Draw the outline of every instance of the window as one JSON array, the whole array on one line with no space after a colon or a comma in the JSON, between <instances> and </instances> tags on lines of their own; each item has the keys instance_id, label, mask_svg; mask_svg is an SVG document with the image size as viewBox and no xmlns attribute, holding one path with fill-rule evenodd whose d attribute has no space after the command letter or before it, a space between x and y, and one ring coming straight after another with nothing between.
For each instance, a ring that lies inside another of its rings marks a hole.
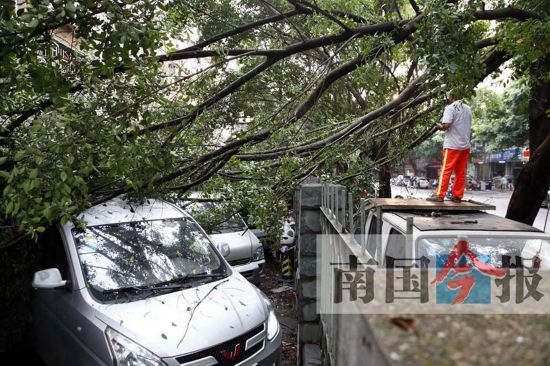
<instances>
[{"instance_id":1,"label":"window","mask_svg":"<svg viewBox=\"0 0 550 366\"><path fill-rule=\"evenodd\" d=\"M213 248L207 237L193 221L188 219L167 219L94 226L81 230L73 229L73 235L85 278L91 287L99 291L130 287L151 286L197 274L225 273L225 266Z\"/></svg>"},{"instance_id":2,"label":"window","mask_svg":"<svg viewBox=\"0 0 550 366\"><path fill-rule=\"evenodd\" d=\"M379 222L379 219L373 214L371 218L370 224L369 226L367 238L366 249L369 254L374 257L376 249L378 233L377 232L377 226Z\"/></svg>"},{"instance_id":3,"label":"window","mask_svg":"<svg viewBox=\"0 0 550 366\"><path fill-rule=\"evenodd\" d=\"M53 226L46 230L40 238L39 243L41 246L43 252L41 265L42 269L53 268L57 268L60 272L63 279L68 280L69 273L68 268L68 261L62 238L57 227Z\"/></svg>"},{"instance_id":4,"label":"window","mask_svg":"<svg viewBox=\"0 0 550 366\"><path fill-rule=\"evenodd\" d=\"M405 235L402 234L395 229L392 228L389 235L388 242L386 250L386 256L391 257L395 259L404 259L407 257L406 250L406 240Z\"/></svg>"},{"instance_id":5,"label":"window","mask_svg":"<svg viewBox=\"0 0 550 366\"><path fill-rule=\"evenodd\" d=\"M239 211L225 204L214 202L195 202L185 206L186 211L190 213L205 230L208 234L220 234L244 231L248 228L240 215Z\"/></svg>"}]
</instances>

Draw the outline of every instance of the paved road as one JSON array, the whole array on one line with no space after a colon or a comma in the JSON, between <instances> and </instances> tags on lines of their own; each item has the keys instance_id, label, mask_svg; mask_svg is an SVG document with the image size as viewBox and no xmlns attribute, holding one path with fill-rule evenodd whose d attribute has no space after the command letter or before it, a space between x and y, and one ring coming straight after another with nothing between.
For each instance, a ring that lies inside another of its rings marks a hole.
<instances>
[{"instance_id":1,"label":"paved road","mask_svg":"<svg viewBox=\"0 0 550 366\"><path fill-rule=\"evenodd\" d=\"M504 217L506 212L507 208L512 192L508 191L466 191L464 199L470 199L485 203L496 205L496 211L493 212L497 215ZM428 197L433 191L429 189L407 189L404 187L392 186L392 197L399 195L404 197L423 198ZM548 210L544 208L540 208L537 217L533 226L543 230L546 218L548 214ZM550 218L548 218L548 222L546 226L546 232L550 234Z\"/></svg>"}]
</instances>

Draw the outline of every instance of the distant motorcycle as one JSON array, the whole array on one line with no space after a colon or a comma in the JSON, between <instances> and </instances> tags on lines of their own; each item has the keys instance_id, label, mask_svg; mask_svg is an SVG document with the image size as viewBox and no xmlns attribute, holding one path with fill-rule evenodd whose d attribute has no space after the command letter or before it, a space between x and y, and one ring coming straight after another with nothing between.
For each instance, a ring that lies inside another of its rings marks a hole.
<instances>
[{"instance_id":1,"label":"distant motorcycle","mask_svg":"<svg viewBox=\"0 0 550 366\"><path fill-rule=\"evenodd\" d=\"M453 183L449 184L449 187L445 195L446 198L451 199L453 198L452 187L453 189L453 184L451 184Z\"/></svg>"}]
</instances>

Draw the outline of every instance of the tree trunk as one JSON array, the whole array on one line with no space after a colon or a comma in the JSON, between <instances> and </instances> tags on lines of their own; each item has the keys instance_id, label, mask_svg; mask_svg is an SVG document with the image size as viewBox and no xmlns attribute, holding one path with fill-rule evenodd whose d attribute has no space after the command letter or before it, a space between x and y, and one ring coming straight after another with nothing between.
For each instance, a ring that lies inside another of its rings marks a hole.
<instances>
[{"instance_id":1,"label":"tree trunk","mask_svg":"<svg viewBox=\"0 0 550 366\"><path fill-rule=\"evenodd\" d=\"M510 219L532 225L536 217L542 202L550 186L550 133L531 157L529 161L520 172L515 190L510 200L506 217Z\"/></svg>"},{"instance_id":2,"label":"tree trunk","mask_svg":"<svg viewBox=\"0 0 550 366\"><path fill-rule=\"evenodd\" d=\"M550 108L550 82L544 82L535 86L532 95L528 108L529 116L529 147L532 153L534 152L550 133L550 118L547 114ZM547 61L548 66L547 68L550 73L550 60Z\"/></svg>"},{"instance_id":3,"label":"tree trunk","mask_svg":"<svg viewBox=\"0 0 550 366\"><path fill-rule=\"evenodd\" d=\"M550 82L541 82L534 86L532 93L532 98L529 104L529 145L531 153L530 161L525 165L519 174L515 189L508 206L506 217L510 219L532 225L536 217L542 202L550 186L550 119L547 112L550 108ZM543 67L547 72L550 68L550 60L545 60Z\"/></svg>"},{"instance_id":4,"label":"tree trunk","mask_svg":"<svg viewBox=\"0 0 550 366\"><path fill-rule=\"evenodd\" d=\"M391 176L390 172L390 168L389 164L385 164L380 166L379 175L379 197L382 198L391 198L391 189L390 180Z\"/></svg>"},{"instance_id":5,"label":"tree trunk","mask_svg":"<svg viewBox=\"0 0 550 366\"><path fill-rule=\"evenodd\" d=\"M390 164L384 164L379 167L378 177L379 185L379 197L384 198L391 198L391 189L390 180L391 176L390 169ZM388 150L388 143L382 143L379 149L378 155L376 156L376 160L383 159L387 158Z\"/></svg>"},{"instance_id":6,"label":"tree trunk","mask_svg":"<svg viewBox=\"0 0 550 366\"><path fill-rule=\"evenodd\" d=\"M388 163L383 165L379 166L378 177L379 188L378 193L378 197L383 198L391 198L391 189L390 180L391 176L390 167ZM369 160L374 161L385 159L387 157L388 149L388 143L385 143L376 143L370 146L368 151L368 155Z\"/></svg>"}]
</instances>

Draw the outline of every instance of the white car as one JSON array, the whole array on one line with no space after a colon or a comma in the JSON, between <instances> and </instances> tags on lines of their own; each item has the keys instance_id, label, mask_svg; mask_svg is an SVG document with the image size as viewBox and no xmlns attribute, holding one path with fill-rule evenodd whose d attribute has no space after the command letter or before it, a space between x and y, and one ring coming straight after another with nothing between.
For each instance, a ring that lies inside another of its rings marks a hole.
<instances>
[{"instance_id":1,"label":"white car","mask_svg":"<svg viewBox=\"0 0 550 366\"><path fill-rule=\"evenodd\" d=\"M430 183L428 179L424 177L421 177L417 179L418 188L425 189L431 188L430 187Z\"/></svg>"},{"instance_id":2,"label":"white car","mask_svg":"<svg viewBox=\"0 0 550 366\"><path fill-rule=\"evenodd\" d=\"M265 261L264 250L262 244L253 231L250 230L238 212L233 210L225 213L219 221L212 224L208 223L202 221L200 213L206 210L216 210L218 205L216 202L194 202L185 206L185 210L195 217L206 230L212 240L218 248L227 247L229 253L225 258L233 268L254 284L260 284L261 278Z\"/></svg>"},{"instance_id":3,"label":"white car","mask_svg":"<svg viewBox=\"0 0 550 366\"><path fill-rule=\"evenodd\" d=\"M47 254L43 269L34 274L33 318L34 322L32 337L38 353L47 365L137 365L160 366L199 365L273 365L279 362L282 336L278 322L269 301L258 289L230 267L202 229L192 217L176 206L159 200L148 200L146 204L131 204L117 198L89 209L79 216L85 227L70 223L47 230L41 239Z\"/></svg>"}]
</instances>

